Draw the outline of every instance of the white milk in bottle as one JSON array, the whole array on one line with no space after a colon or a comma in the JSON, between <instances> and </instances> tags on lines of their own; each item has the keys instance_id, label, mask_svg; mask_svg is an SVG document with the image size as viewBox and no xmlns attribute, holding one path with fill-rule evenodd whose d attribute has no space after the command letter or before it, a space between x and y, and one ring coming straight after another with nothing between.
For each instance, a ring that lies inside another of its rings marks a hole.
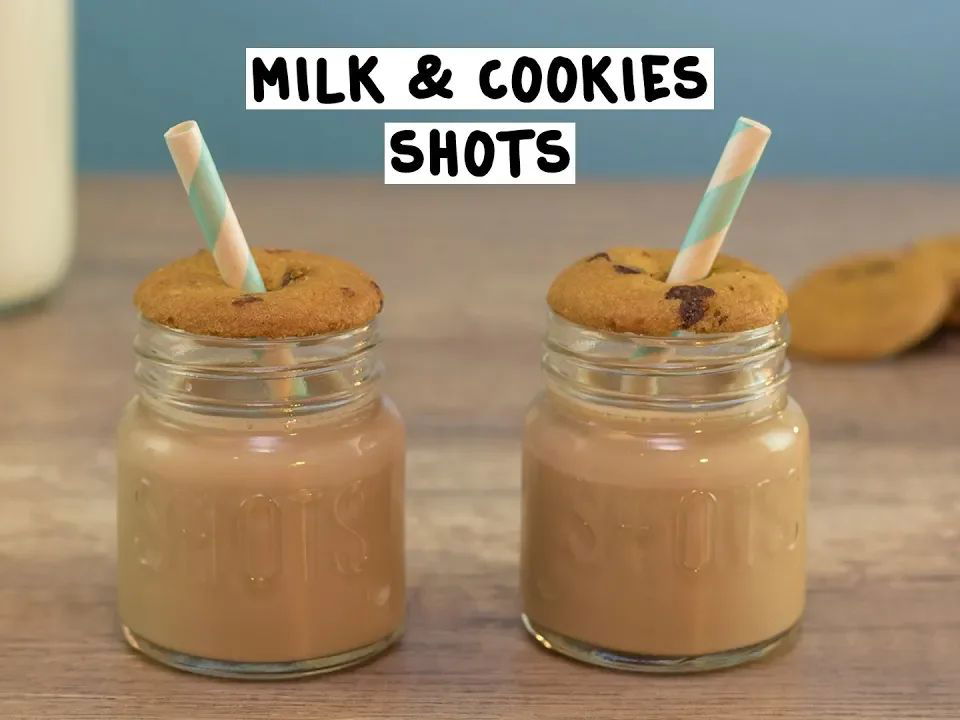
<instances>
[{"instance_id":1,"label":"white milk in bottle","mask_svg":"<svg viewBox=\"0 0 960 720\"><path fill-rule=\"evenodd\" d=\"M73 206L74 189L72 79L73 52L72 31L72 4L70 0L0 0L0 311L40 299L53 290L63 277L72 255L74 217Z\"/></svg>"}]
</instances>

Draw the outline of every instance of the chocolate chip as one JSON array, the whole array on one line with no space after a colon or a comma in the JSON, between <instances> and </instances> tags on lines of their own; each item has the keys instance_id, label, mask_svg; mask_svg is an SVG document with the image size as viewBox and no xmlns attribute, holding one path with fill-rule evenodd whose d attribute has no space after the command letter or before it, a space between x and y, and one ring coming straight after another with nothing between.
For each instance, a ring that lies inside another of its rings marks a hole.
<instances>
[{"instance_id":1,"label":"chocolate chip","mask_svg":"<svg viewBox=\"0 0 960 720\"><path fill-rule=\"evenodd\" d=\"M617 273L624 274L646 274L646 271L640 268L618 264L614 264L613 268Z\"/></svg>"},{"instance_id":2,"label":"chocolate chip","mask_svg":"<svg viewBox=\"0 0 960 720\"><path fill-rule=\"evenodd\" d=\"M285 287L294 281L304 276L305 275L304 271L300 270L288 270L283 276L281 282L281 287Z\"/></svg>"},{"instance_id":3,"label":"chocolate chip","mask_svg":"<svg viewBox=\"0 0 960 720\"><path fill-rule=\"evenodd\" d=\"M610 262L610 256L605 252L599 252L587 258L586 262L591 262L598 259L604 259Z\"/></svg>"},{"instance_id":4,"label":"chocolate chip","mask_svg":"<svg viewBox=\"0 0 960 720\"><path fill-rule=\"evenodd\" d=\"M255 295L244 295L233 299L232 304L236 306L240 306L252 303L259 302L263 302L263 298Z\"/></svg>"},{"instance_id":5,"label":"chocolate chip","mask_svg":"<svg viewBox=\"0 0 960 720\"><path fill-rule=\"evenodd\" d=\"M352 298L355 297L356 293L354 290L348 287L339 287L344 296L348 298Z\"/></svg>"},{"instance_id":6,"label":"chocolate chip","mask_svg":"<svg viewBox=\"0 0 960 720\"><path fill-rule=\"evenodd\" d=\"M668 299L676 299L680 300L678 311L682 329L688 329L702 319L707 310L706 298L716 295L714 290L704 286L677 285L669 289L664 297Z\"/></svg>"}]
</instances>

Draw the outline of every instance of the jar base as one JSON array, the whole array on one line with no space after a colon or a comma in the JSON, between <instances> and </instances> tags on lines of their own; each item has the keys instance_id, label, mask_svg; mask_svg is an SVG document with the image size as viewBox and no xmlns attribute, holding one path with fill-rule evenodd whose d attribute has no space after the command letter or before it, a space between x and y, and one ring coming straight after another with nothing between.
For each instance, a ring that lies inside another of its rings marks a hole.
<instances>
[{"instance_id":1,"label":"jar base","mask_svg":"<svg viewBox=\"0 0 960 720\"><path fill-rule=\"evenodd\" d=\"M692 673L724 669L754 661L767 656L779 649L790 649L799 634L800 620L781 633L759 643L745 647L701 655L679 656L643 655L601 648L568 637L545 628L531 620L525 613L521 615L525 628L540 645L547 649L588 664L625 671L667 674Z\"/></svg>"},{"instance_id":2,"label":"jar base","mask_svg":"<svg viewBox=\"0 0 960 720\"><path fill-rule=\"evenodd\" d=\"M175 669L202 675L224 678L254 680L278 680L298 678L333 672L361 664L381 654L401 638L404 630L402 626L388 636L363 647L329 656L284 662L248 662L208 659L171 650L158 645L137 634L126 625L122 625L123 635L129 645L152 659Z\"/></svg>"}]
</instances>

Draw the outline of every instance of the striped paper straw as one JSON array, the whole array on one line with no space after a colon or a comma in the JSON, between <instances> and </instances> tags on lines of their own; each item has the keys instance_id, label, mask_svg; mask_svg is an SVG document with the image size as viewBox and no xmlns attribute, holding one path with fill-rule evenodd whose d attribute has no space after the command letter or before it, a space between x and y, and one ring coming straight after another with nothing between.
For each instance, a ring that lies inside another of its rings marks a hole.
<instances>
[{"instance_id":1,"label":"striped paper straw","mask_svg":"<svg viewBox=\"0 0 960 720\"><path fill-rule=\"evenodd\" d=\"M171 128L163 135L208 248L212 254L221 276L228 285L252 293L259 293L267 291L209 150L195 121L186 121Z\"/></svg>"},{"instance_id":2,"label":"striped paper straw","mask_svg":"<svg viewBox=\"0 0 960 720\"><path fill-rule=\"evenodd\" d=\"M209 150L195 121L185 121L169 129L164 137L197 221L220 274L226 284L249 293L264 293L266 289L260 273ZM280 399L291 395L304 396L307 390L303 378L295 378L292 382L288 379L270 382L271 393ZM291 365L295 362L292 351L285 347L275 347L258 354L260 359L276 365Z\"/></svg>"},{"instance_id":3,"label":"striped paper straw","mask_svg":"<svg viewBox=\"0 0 960 720\"><path fill-rule=\"evenodd\" d=\"M666 281L674 284L696 281L708 275L762 154L771 133L770 129L762 124L741 116L737 121L695 214Z\"/></svg>"}]
</instances>

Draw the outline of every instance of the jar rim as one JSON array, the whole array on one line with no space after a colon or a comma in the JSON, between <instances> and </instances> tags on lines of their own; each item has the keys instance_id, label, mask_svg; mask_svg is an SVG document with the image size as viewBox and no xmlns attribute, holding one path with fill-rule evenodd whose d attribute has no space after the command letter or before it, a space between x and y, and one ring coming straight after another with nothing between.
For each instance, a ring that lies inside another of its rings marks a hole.
<instances>
[{"instance_id":1,"label":"jar rim","mask_svg":"<svg viewBox=\"0 0 960 720\"><path fill-rule=\"evenodd\" d=\"M142 317L133 344L137 362L134 374L141 392L165 404L188 409L239 412L297 408L303 412L337 407L360 400L374 392L383 370L378 350L380 335L376 321L358 328L320 335L285 338L235 338L198 334L162 325Z\"/></svg>"},{"instance_id":2,"label":"jar rim","mask_svg":"<svg viewBox=\"0 0 960 720\"><path fill-rule=\"evenodd\" d=\"M768 325L741 331L720 333L701 333L678 330L671 335L659 336L609 330L599 330L575 323L549 309L547 319L547 340L573 352L586 349L590 350L620 346L624 349L646 347L671 348L675 350L686 348L717 348L739 343L747 343L750 351L761 351L771 344L787 343L789 336L789 325L785 316ZM646 353L637 357L646 357L651 353Z\"/></svg>"},{"instance_id":3,"label":"jar rim","mask_svg":"<svg viewBox=\"0 0 960 720\"><path fill-rule=\"evenodd\" d=\"M237 337L195 333L183 329L165 325L138 314L138 324L152 332L167 333L173 337L188 338L194 341L199 341L208 346L220 346L225 348L240 347L247 349L263 346L300 345L306 345L324 342L342 338L361 335L378 329L378 321L375 317L371 322L365 325L340 331L333 331L328 333L300 336L290 336L274 338L264 337Z\"/></svg>"},{"instance_id":4,"label":"jar rim","mask_svg":"<svg viewBox=\"0 0 960 720\"><path fill-rule=\"evenodd\" d=\"M741 404L775 392L783 386L789 374L789 363L786 356L789 327L785 317L768 326L739 332L716 334L683 333L670 336L653 336L597 330L573 323L551 312L543 345L542 366L550 387L565 394L607 405L694 409Z\"/></svg>"}]
</instances>

